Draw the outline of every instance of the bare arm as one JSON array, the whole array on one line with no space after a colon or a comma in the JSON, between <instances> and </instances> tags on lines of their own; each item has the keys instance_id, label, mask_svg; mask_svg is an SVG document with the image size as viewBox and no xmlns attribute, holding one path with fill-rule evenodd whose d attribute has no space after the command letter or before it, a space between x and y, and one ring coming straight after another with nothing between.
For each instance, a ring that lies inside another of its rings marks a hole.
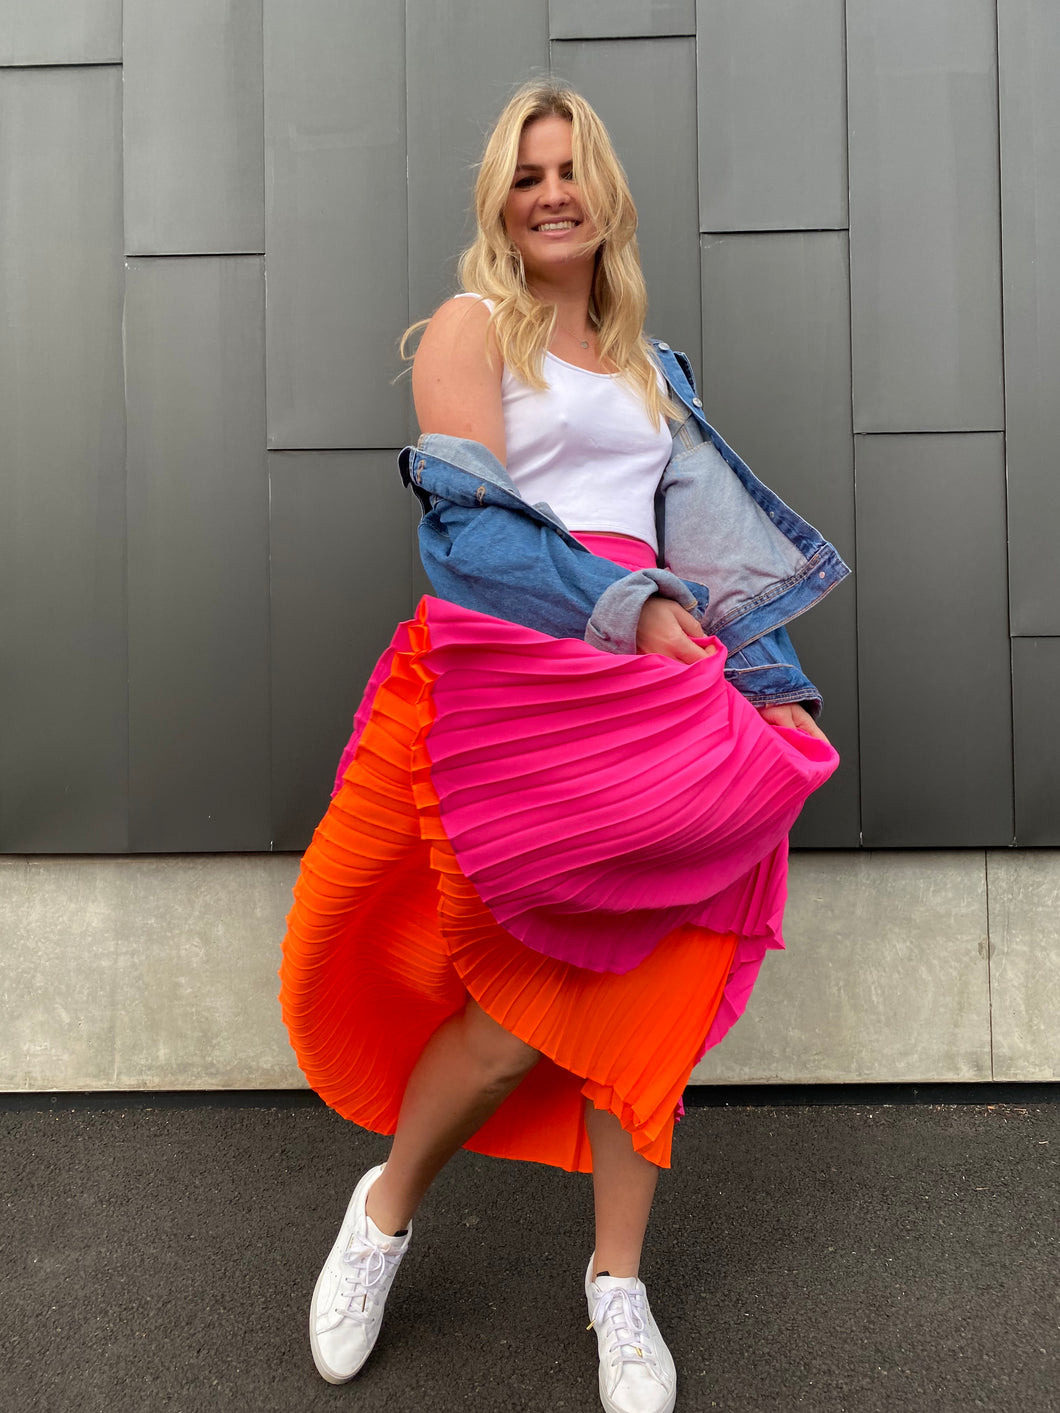
<instances>
[{"instance_id":1,"label":"bare arm","mask_svg":"<svg viewBox=\"0 0 1060 1413\"><path fill-rule=\"evenodd\" d=\"M479 300L451 299L438 309L425 330L413 363L413 390L416 412L421 431L472 440L484 445L504 465L507 457L501 402L502 362L491 333L487 344L488 309Z\"/></svg>"}]
</instances>

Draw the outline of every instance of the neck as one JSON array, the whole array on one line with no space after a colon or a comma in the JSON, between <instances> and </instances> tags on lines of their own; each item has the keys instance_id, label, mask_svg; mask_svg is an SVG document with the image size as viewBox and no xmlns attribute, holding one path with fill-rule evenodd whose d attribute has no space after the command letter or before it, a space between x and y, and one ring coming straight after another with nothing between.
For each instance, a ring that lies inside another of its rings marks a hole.
<instances>
[{"instance_id":1,"label":"neck","mask_svg":"<svg viewBox=\"0 0 1060 1413\"><path fill-rule=\"evenodd\" d=\"M555 305L557 314L557 323L569 333L579 338L586 338L592 331L589 315L589 300L592 284L592 273L578 271L575 279L570 278L572 271L562 281L537 278L527 284L532 294L543 303Z\"/></svg>"}]
</instances>

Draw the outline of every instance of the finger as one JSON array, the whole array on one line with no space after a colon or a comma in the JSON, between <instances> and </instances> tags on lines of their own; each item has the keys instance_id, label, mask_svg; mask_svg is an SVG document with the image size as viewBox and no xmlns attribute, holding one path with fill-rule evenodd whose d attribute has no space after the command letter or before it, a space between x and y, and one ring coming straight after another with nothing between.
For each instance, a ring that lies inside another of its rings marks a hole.
<instances>
[{"instance_id":1,"label":"finger","mask_svg":"<svg viewBox=\"0 0 1060 1413\"><path fill-rule=\"evenodd\" d=\"M807 713L805 721L800 723L798 728L808 734L830 744L829 740L825 733L819 727L812 717Z\"/></svg>"},{"instance_id":2,"label":"finger","mask_svg":"<svg viewBox=\"0 0 1060 1413\"><path fill-rule=\"evenodd\" d=\"M690 612L674 600L657 595L651 600L671 621L678 625L684 632L702 634L702 626Z\"/></svg>"},{"instance_id":3,"label":"finger","mask_svg":"<svg viewBox=\"0 0 1060 1413\"><path fill-rule=\"evenodd\" d=\"M676 637L668 642L664 650L666 654L675 660L686 663L696 662L712 655L713 649L705 649L694 642L689 637L683 635Z\"/></svg>"},{"instance_id":4,"label":"finger","mask_svg":"<svg viewBox=\"0 0 1060 1413\"><path fill-rule=\"evenodd\" d=\"M697 637L706 636L703 625L690 613L675 604L674 619L685 633L690 636Z\"/></svg>"},{"instance_id":5,"label":"finger","mask_svg":"<svg viewBox=\"0 0 1060 1413\"><path fill-rule=\"evenodd\" d=\"M810 732L816 729L816 724L812 715L804 706L798 703L789 703L786 708L791 718L791 723L798 729L804 729Z\"/></svg>"},{"instance_id":6,"label":"finger","mask_svg":"<svg viewBox=\"0 0 1060 1413\"><path fill-rule=\"evenodd\" d=\"M827 738L825 734L819 727L810 713L795 704L792 708L792 726L804 733L827 742Z\"/></svg>"}]
</instances>

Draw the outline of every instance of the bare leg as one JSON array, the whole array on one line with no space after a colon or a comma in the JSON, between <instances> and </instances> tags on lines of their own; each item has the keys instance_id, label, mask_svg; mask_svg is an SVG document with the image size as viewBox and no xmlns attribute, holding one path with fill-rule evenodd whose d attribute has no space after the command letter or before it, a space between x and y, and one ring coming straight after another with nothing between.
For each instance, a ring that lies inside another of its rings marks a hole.
<instances>
[{"instance_id":1,"label":"bare leg","mask_svg":"<svg viewBox=\"0 0 1060 1413\"><path fill-rule=\"evenodd\" d=\"M426 1044L407 1085L390 1154L383 1172L370 1189L365 1210L382 1232L393 1234L407 1226L432 1180L461 1145L478 1129L538 1061L539 1053L503 1029L469 997L465 1010L443 1023Z\"/></svg>"},{"instance_id":2,"label":"bare leg","mask_svg":"<svg viewBox=\"0 0 1060 1413\"><path fill-rule=\"evenodd\" d=\"M642 1247L658 1175L658 1167L634 1151L631 1137L613 1114L599 1110L586 1101L585 1122L592 1152L596 1239L594 1278L602 1270L616 1277L638 1276Z\"/></svg>"}]
</instances>

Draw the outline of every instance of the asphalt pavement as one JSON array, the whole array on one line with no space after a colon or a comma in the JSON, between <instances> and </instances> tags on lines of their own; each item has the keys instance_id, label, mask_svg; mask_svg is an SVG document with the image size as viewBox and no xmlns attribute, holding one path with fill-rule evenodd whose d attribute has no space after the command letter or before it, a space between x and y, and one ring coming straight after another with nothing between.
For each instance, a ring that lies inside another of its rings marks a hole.
<instances>
[{"instance_id":1,"label":"asphalt pavement","mask_svg":"<svg viewBox=\"0 0 1060 1413\"><path fill-rule=\"evenodd\" d=\"M391 1295L380 1343L361 1375L346 1387L326 1386L314 1372L307 1344L308 1298L356 1178L386 1154L386 1140L351 1127L308 1095L229 1099L193 1095L23 1099L0 1110L2 1413L213 1413L332 1413L597 1410L595 1339L587 1330L581 1277L592 1244L590 1180L553 1169L460 1153L440 1177L416 1219L412 1246ZM674 1168L661 1180L642 1273L679 1370L678 1412L894 1413L983 1409L999 1413L1056 1413L1060 1408L1060 1103L1035 1101L988 1104L848 1102L691 1108L676 1132Z\"/></svg>"}]
</instances>

